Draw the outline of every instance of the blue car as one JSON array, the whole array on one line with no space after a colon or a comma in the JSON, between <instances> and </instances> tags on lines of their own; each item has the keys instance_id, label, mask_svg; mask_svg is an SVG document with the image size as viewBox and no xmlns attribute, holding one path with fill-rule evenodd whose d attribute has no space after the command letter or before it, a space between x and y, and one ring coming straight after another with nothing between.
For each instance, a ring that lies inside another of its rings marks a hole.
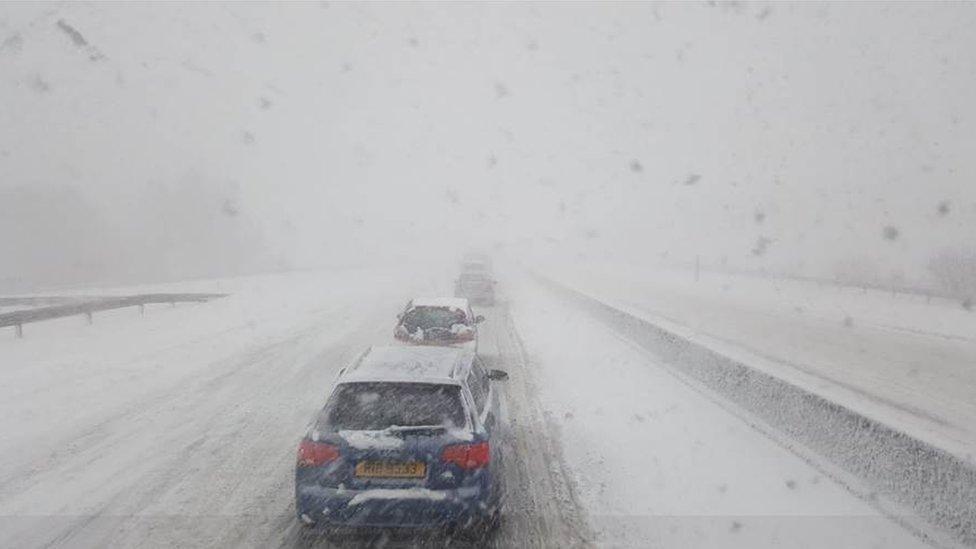
<instances>
[{"instance_id":1,"label":"blue car","mask_svg":"<svg viewBox=\"0 0 976 549\"><path fill-rule=\"evenodd\" d=\"M403 346L370 348L348 368L342 371L324 407L312 423L298 449L295 480L297 518L307 527L328 530L387 528L440 529L475 537L485 536L497 525L500 514L501 490L501 453L497 437L497 397L492 382L508 378L502 370L487 370L479 357L469 350L450 347Z\"/></svg>"}]
</instances>

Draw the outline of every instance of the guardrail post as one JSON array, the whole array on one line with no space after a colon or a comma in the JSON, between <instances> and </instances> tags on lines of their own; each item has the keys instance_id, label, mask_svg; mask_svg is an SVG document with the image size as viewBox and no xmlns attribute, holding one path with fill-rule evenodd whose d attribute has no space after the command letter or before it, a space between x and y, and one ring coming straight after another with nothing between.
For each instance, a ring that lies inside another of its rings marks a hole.
<instances>
[{"instance_id":1,"label":"guardrail post","mask_svg":"<svg viewBox=\"0 0 976 549\"><path fill-rule=\"evenodd\" d=\"M19 339L23 338L23 333L22 324L16 324L15 327L15 337Z\"/></svg>"}]
</instances>

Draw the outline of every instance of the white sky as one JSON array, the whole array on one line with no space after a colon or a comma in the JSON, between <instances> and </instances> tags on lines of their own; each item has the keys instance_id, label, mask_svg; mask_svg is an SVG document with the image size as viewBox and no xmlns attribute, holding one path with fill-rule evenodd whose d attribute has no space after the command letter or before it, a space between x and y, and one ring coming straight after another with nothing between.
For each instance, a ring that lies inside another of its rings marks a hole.
<instances>
[{"instance_id":1,"label":"white sky","mask_svg":"<svg viewBox=\"0 0 976 549\"><path fill-rule=\"evenodd\" d=\"M263 235L248 252L300 265L399 253L417 247L451 249L473 241L617 260L688 259L699 253L709 262L829 274L835 262L861 256L914 277L922 275L929 255L945 246L972 246L976 208L976 3L869 3L835 4L383 4L0 4L0 189L75 187L110 229L126 235L119 250L146 247L143 236L181 216L180 207L146 200L163 188L204 188L203 195L230 198L243 219ZM90 47L78 47L58 25L60 19L81 32ZM187 220L186 239L211 229L208 221ZM762 236L772 241L759 257L752 252ZM888 224L901 231L893 242L882 237ZM33 270L58 270L60 265L41 261ZM17 237L0 233L0 250ZM947 216L936 211L941 200L951 205ZM181 236L165 246L182 246Z\"/></svg>"}]
</instances>

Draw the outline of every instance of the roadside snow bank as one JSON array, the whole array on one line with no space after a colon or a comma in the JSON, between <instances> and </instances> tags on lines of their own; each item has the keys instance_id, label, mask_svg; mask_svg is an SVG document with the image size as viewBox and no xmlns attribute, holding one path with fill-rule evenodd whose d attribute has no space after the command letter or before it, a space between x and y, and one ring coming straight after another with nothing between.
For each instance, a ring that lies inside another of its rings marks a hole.
<instances>
[{"instance_id":1,"label":"roadside snow bank","mask_svg":"<svg viewBox=\"0 0 976 549\"><path fill-rule=\"evenodd\" d=\"M888 293L783 279L703 273L697 282L691 272L661 271L636 265L575 265L544 272L553 280L633 315L840 404L963 458L976 454L976 316L949 300Z\"/></svg>"},{"instance_id":2,"label":"roadside snow bank","mask_svg":"<svg viewBox=\"0 0 976 549\"><path fill-rule=\"evenodd\" d=\"M555 282L548 280L543 283L562 297L575 303L598 318L614 326L631 341L652 352L673 368L693 378L806 447L811 449L860 479L865 480L877 492L909 506L927 521L950 532L965 544L976 545L976 468L970 458L960 458L814 393L724 355L703 344Z\"/></svg>"},{"instance_id":3,"label":"roadside snow bank","mask_svg":"<svg viewBox=\"0 0 976 549\"><path fill-rule=\"evenodd\" d=\"M923 542L847 490L832 477L753 428L717 402L673 376L656 355L624 340L617 329L529 280L511 280L504 285L518 331L522 338L543 407L560 431L564 464L573 473L579 498L597 535L596 545L611 547L777 548L870 547L901 548L925 547Z\"/></svg>"}]
</instances>

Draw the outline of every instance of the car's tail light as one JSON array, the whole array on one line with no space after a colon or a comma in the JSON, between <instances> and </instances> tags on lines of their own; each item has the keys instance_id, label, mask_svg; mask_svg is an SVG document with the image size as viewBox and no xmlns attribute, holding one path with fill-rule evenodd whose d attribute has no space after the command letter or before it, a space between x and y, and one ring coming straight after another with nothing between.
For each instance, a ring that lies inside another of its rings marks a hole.
<instances>
[{"instance_id":1,"label":"car's tail light","mask_svg":"<svg viewBox=\"0 0 976 549\"><path fill-rule=\"evenodd\" d=\"M445 463L452 463L463 469L477 469L485 467L489 464L490 458L490 450L489 443L485 441L483 442L458 444L447 446L443 449L441 456L441 461Z\"/></svg>"},{"instance_id":2,"label":"car's tail light","mask_svg":"<svg viewBox=\"0 0 976 549\"><path fill-rule=\"evenodd\" d=\"M312 467L322 465L339 458L339 448L331 444L304 439L298 448L297 463L298 467Z\"/></svg>"}]
</instances>

